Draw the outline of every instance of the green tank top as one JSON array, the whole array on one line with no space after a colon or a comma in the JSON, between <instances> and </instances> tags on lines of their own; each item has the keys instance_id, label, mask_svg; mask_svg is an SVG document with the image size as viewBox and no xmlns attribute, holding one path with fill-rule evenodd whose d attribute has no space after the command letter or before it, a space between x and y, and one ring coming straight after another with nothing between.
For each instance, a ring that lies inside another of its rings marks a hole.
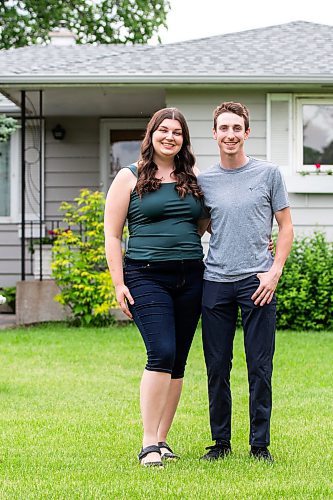
<instances>
[{"instance_id":1,"label":"green tank top","mask_svg":"<svg viewBox=\"0 0 333 500\"><path fill-rule=\"evenodd\" d=\"M203 202L190 195L180 198L175 188L176 182L162 183L160 188L156 191L144 194L141 199L134 189L131 194L128 212L128 219L129 237L126 255L129 259L155 261L201 259L203 258L201 239L197 231L197 222L203 211ZM137 177L137 168L134 164L126 167Z\"/></svg>"}]
</instances>

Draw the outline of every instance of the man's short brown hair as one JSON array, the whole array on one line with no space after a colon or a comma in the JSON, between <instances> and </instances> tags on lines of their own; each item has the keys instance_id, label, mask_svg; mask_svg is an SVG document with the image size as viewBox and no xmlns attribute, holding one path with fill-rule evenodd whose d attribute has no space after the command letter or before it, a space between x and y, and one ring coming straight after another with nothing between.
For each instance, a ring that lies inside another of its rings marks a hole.
<instances>
[{"instance_id":1,"label":"man's short brown hair","mask_svg":"<svg viewBox=\"0 0 333 500\"><path fill-rule=\"evenodd\" d=\"M245 131L249 130L249 112L247 107L240 103L231 101L229 102L224 102L217 107L214 111L213 115L214 125L214 130L216 130L217 124L217 119L222 113L229 112L233 113L241 117L243 117L245 126Z\"/></svg>"}]
</instances>

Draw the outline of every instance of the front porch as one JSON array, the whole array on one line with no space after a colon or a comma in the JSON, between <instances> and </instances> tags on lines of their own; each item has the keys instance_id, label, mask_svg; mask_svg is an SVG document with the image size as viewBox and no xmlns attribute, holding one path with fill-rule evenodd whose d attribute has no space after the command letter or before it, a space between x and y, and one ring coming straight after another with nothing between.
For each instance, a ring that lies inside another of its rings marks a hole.
<instances>
[{"instance_id":1,"label":"front porch","mask_svg":"<svg viewBox=\"0 0 333 500\"><path fill-rule=\"evenodd\" d=\"M0 273L2 286L14 286L17 280L29 280L33 278L32 255L29 251L33 240L35 254L42 256L42 242L47 236L47 231L62 224L62 214L58 211L62 201L72 201L83 187L106 192L118 169L122 166L137 159L141 140L148 119L155 110L166 105L164 89L114 85L110 86L92 85L86 87L81 85L73 86L58 85L53 87L47 85L41 90L25 86L5 87L0 88L21 110L13 114L19 119L21 127L11 139L12 145L10 186L11 200L7 215L0 217ZM57 125L64 132L60 137L56 135ZM39 279L45 278L42 272Z\"/></svg>"}]
</instances>

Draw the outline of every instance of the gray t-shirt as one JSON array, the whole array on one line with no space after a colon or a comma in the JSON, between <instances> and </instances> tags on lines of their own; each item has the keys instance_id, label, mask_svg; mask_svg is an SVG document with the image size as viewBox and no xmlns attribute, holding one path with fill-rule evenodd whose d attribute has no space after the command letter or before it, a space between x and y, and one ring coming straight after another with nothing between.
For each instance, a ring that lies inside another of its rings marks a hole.
<instances>
[{"instance_id":1,"label":"gray t-shirt","mask_svg":"<svg viewBox=\"0 0 333 500\"><path fill-rule=\"evenodd\" d=\"M273 264L273 257L268 249L268 245L272 230L273 219L274 213L289 206L287 193L281 173L278 167L268 162L250 157L249 162L244 166L233 170L224 168L219 164L200 174L198 180L204 194L205 204L210 217L212 231L206 263L204 279L219 282L234 282L258 273L268 271Z\"/></svg>"}]
</instances>

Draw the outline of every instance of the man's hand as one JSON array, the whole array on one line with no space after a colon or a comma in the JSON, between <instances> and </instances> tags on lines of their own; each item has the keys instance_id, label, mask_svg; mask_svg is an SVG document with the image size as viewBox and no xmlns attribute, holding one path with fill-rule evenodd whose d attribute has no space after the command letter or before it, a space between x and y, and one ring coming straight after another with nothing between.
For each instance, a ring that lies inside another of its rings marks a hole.
<instances>
[{"instance_id":1,"label":"man's hand","mask_svg":"<svg viewBox=\"0 0 333 500\"><path fill-rule=\"evenodd\" d=\"M262 306L271 302L279 280L281 276L283 267L291 249L293 238L293 228L290 213L290 209L288 207L276 212L275 215L279 228L278 236L276 244L276 249L274 262L271 268L268 272L258 273L257 276L260 280L260 284L256 291L251 298L255 304Z\"/></svg>"},{"instance_id":2,"label":"man's hand","mask_svg":"<svg viewBox=\"0 0 333 500\"><path fill-rule=\"evenodd\" d=\"M262 273L258 273L257 276L260 281L260 285L252 296L251 298L254 302L255 305L263 306L271 302L276 288L280 277L283 271L276 271L272 269L270 271Z\"/></svg>"},{"instance_id":3,"label":"man's hand","mask_svg":"<svg viewBox=\"0 0 333 500\"><path fill-rule=\"evenodd\" d=\"M121 309L124 313L127 316L131 319L132 319L132 315L128 307L127 301L128 302L132 305L134 304L134 301L130 293L128 288L123 284L119 285L118 284L115 288L117 301Z\"/></svg>"}]
</instances>

